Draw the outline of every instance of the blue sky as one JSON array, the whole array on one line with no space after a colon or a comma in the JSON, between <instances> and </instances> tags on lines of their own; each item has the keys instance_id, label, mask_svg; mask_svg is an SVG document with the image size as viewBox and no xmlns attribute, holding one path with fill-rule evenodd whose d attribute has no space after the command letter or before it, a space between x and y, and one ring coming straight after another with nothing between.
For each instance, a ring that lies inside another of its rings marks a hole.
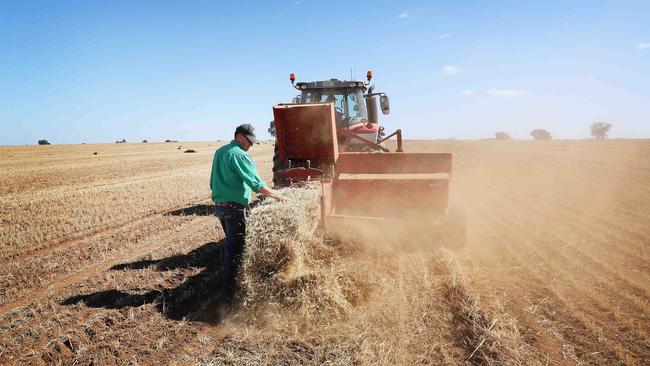
<instances>
[{"instance_id":1,"label":"blue sky","mask_svg":"<svg viewBox=\"0 0 650 366\"><path fill-rule=\"evenodd\" d=\"M237 123L252 122L264 138L274 103L289 101L296 94L287 77L293 71L301 81L349 77L351 67L361 80L369 68L374 71L376 87L391 97L391 114L382 120L389 131L401 127L407 138L485 138L502 129L517 138L528 138L532 128L546 128L559 138L588 138L590 123L603 120L613 123L612 137L650 137L650 1L382 1L330 2L301 0L220 2L216 1L0 1L0 145L31 144L44 137L54 143L109 142L124 138L128 141L176 139L181 140L228 139Z\"/></svg>"}]
</instances>

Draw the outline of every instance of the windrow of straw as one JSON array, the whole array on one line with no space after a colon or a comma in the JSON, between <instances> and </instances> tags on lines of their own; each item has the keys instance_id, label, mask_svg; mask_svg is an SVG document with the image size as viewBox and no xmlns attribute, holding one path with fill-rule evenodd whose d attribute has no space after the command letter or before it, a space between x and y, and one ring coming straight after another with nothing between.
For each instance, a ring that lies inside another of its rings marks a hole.
<instances>
[{"instance_id":1,"label":"windrow of straw","mask_svg":"<svg viewBox=\"0 0 650 366\"><path fill-rule=\"evenodd\" d=\"M229 334L207 358L200 360L200 365L291 365L295 364L314 365L405 365L428 364L465 365L471 364L530 365L544 364L544 355L534 354L519 332L516 320L496 303L481 301L452 255L443 250L437 251L404 253L398 256L379 253L358 252L350 262L341 257L331 264L340 271L354 271L356 283L338 283L341 288L364 292L371 283L372 291L364 295L359 303L349 300L350 311L346 317L305 326L305 320L317 320L318 313L309 314L292 311L277 297L273 306L256 303L257 313L239 312L229 326ZM324 314L332 314L332 309L323 305ZM260 318L266 321L252 323L247 320ZM371 263L352 270L360 262ZM357 278L366 278L362 283Z\"/></svg>"},{"instance_id":2,"label":"windrow of straw","mask_svg":"<svg viewBox=\"0 0 650 366\"><path fill-rule=\"evenodd\" d=\"M523 339L519 331L516 319L506 312L499 301L489 305L482 303L451 253L442 249L437 259L442 263L448 277L443 286L443 293L448 303L457 344L470 353L464 360L479 364L516 364L537 365L541 363L530 347Z\"/></svg>"},{"instance_id":3,"label":"windrow of straw","mask_svg":"<svg viewBox=\"0 0 650 366\"><path fill-rule=\"evenodd\" d=\"M229 321L229 335L208 358L201 360L200 364L328 364L332 365L457 364L540 364L540 356L532 353L519 332L516 320L495 304L481 302L450 251L434 250L396 243L390 248L375 242L357 246L347 243L327 244L311 233L318 218L318 190L310 188L291 188L281 193L289 199L283 202L267 201L253 209L247 223L247 244L239 279L243 290L242 306Z\"/></svg>"},{"instance_id":4,"label":"windrow of straw","mask_svg":"<svg viewBox=\"0 0 650 366\"><path fill-rule=\"evenodd\" d=\"M289 313L304 320L320 322L343 317L350 312L352 303L357 295L353 290L355 279L350 273L342 273L331 262L337 259L341 247L328 245L313 234L313 229L318 219L318 190L312 187L284 189L280 193L288 199L281 202L267 200L253 209L247 221L246 237L247 241L240 273L240 282L243 292L243 308L253 311L253 318L268 318L274 308L284 314Z\"/></svg>"}]
</instances>

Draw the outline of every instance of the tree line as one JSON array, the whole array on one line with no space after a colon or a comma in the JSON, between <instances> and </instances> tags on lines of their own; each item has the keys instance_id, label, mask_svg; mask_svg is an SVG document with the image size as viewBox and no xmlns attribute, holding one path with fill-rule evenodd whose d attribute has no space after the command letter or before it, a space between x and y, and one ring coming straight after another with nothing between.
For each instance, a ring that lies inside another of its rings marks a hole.
<instances>
[{"instance_id":1,"label":"tree line","mask_svg":"<svg viewBox=\"0 0 650 366\"><path fill-rule=\"evenodd\" d=\"M590 132L593 137L598 140L606 139L612 127L612 123L602 122L596 122L591 124L590 128ZM547 129L535 129L530 132L530 135L536 140L549 140L553 138L552 134ZM512 137L507 132L501 131L497 131L494 138L498 140L512 140ZM50 145L47 139L38 140L38 145ZM116 143L127 143L125 139L116 141ZM274 136L274 129L269 128L269 132ZM165 140L165 142L177 142L177 140ZM147 140L143 140L142 143L147 143Z\"/></svg>"},{"instance_id":2,"label":"tree line","mask_svg":"<svg viewBox=\"0 0 650 366\"><path fill-rule=\"evenodd\" d=\"M596 122L591 124L590 128L590 132L593 137L598 140L606 139L612 127L612 123L602 122ZM536 140L549 140L553 138L552 134L548 130L544 129L535 129L530 132L530 135ZM500 140L511 140L512 138L507 132L501 131L497 131L495 134L495 139Z\"/></svg>"}]
</instances>

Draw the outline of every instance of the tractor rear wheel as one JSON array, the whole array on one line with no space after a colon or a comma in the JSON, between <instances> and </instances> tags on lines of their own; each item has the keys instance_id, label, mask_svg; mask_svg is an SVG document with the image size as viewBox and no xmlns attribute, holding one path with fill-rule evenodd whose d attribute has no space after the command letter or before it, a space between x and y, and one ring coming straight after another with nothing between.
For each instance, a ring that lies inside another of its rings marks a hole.
<instances>
[{"instance_id":1,"label":"tractor rear wheel","mask_svg":"<svg viewBox=\"0 0 650 366\"><path fill-rule=\"evenodd\" d=\"M284 184L285 183L283 179L275 177L275 172L286 168L286 162L281 160L279 157L277 143L274 145L273 166L273 170L274 176L273 180L274 186L278 187L279 186L283 186Z\"/></svg>"},{"instance_id":2,"label":"tractor rear wheel","mask_svg":"<svg viewBox=\"0 0 650 366\"><path fill-rule=\"evenodd\" d=\"M445 246L451 249L460 249L465 246L467 239L467 220L465 211L463 207L452 205L448 207L446 220L443 231L443 240Z\"/></svg>"}]
</instances>

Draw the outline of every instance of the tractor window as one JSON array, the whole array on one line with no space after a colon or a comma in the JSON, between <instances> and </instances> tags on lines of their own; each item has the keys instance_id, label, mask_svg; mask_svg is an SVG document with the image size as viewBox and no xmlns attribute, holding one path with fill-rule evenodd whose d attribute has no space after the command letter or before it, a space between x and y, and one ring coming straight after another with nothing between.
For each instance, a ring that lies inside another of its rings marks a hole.
<instances>
[{"instance_id":1,"label":"tractor window","mask_svg":"<svg viewBox=\"0 0 650 366\"><path fill-rule=\"evenodd\" d=\"M307 103L326 103L333 102L336 110L339 114L345 115L345 110L346 104L345 99L346 95L344 90L310 90L308 91L303 91L302 96L302 102Z\"/></svg>"},{"instance_id":2,"label":"tractor window","mask_svg":"<svg viewBox=\"0 0 650 366\"><path fill-rule=\"evenodd\" d=\"M363 91L359 89L321 89L315 90L302 90L301 103L324 103L333 102L337 115L337 122L341 122L346 125L356 119L357 121L362 118L367 119L367 113L364 99L363 98Z\"/></svg>"},{"instance_id":3,"label":"tractor window","mask_svg":"<svg viewBox=\"0 0 650 366\"><path fill-rule=\"evenodd\" d=\"M335 109L340 113L344 114L344 96L343 94L333 93L326 93L322 95L321 94L321 98L320 102L326 102L324 103L334 102Z\"/></svg>"},{"instance_id":4,"label":"tractor window","mask_svg":"<svg viewBox=\"0 0 650 366\"><path fill-rule=\"evenodd\" d=\"M348 112L349 118L350 120L361 117L360 110L359 101L356 99L360 96L361 97L363 96L356 93L352 92L348 94L347 102L348 106Z\"/></svg>"}]
</instances>

